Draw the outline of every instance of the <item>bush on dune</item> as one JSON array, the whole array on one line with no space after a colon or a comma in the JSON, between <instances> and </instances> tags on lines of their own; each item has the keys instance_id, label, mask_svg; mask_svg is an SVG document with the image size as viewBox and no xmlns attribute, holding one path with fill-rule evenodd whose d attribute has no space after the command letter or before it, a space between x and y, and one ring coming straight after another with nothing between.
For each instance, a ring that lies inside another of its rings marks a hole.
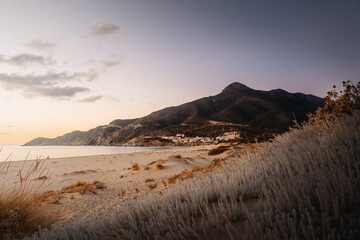
<instances>
[{"instance_id":1,"label":"bush on dune","mask_svg":"<svg viewBox=\"0 0 360 240\"><path fill-rule=\"evenodd\" d=\"M129 202L121 203L113 210L67 224L57 224L48 229L41 230L33 239L111 239L115 238L126 239L360 239L360 112L353 106L351 112L330 118L318 118L321 123L306 124L276 137L274 142L261 144L256 150L248 151L246 155L234 150L228 162L218 169L185 181L171 188L161 196L154 194L150 194ZM325 114L334 114L334 108Z\"/></svg>"},{"instance_id":2,"label":"bush on dune","mask_svg":"<svg viewBox=\"0 0 360 240\"><path fill-rule=\"evenodd\" d=\"M324 99L324 104L316 110L315 114L311 113L307 113L309 123L312 124L316 123L320 123L324 121L330 121L335 119L344 115L351 115L354 110L360 110L360 82L355 85L350 81L343 81L342 85L344 89L342 90L338 89L336 85L333 86L333 90L329 91Z\"/></svg>"}]
</instances>

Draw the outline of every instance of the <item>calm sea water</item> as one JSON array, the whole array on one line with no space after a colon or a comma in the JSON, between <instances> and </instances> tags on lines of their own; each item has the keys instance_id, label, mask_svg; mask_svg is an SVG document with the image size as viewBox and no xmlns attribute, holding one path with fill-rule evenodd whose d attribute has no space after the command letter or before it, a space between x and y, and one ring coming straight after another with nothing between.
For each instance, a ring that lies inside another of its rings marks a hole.
<instances>
[{"instance_id":1,"label":"calm sea water","mask_svg":"<svg viewBox=\"0 0 360 240\"><path fill-rule=\"evenodd\" d=\"M17 161L26 159L30 160L38 158L51 158L70 157L79 156L100 155L107 154L128 153L153 150L158 149L171 148L169 147L138 147L98 146L25 146L10 144L1 144L2 148L0 155L0 162L5 160L9 156L12 161Z\"/></svg>"}]
</instances>

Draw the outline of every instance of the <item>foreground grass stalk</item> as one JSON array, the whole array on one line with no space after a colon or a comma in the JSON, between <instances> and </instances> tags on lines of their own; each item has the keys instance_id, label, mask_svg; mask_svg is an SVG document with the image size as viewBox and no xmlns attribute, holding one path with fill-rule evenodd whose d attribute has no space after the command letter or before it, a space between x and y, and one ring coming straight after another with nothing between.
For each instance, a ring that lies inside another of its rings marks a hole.
<instances>
[{"instance_id":1,"label":"foreground grass stalk","mask_svg":"<svg viewBox=\"0 0 360 240\"><path fill-rule=\"evenodd\" d=\"M30 235L41 227L46 227L56 222L56 217L54 213L49 212L45 206L42 206L38 200L37 193L43 186L43 184L38 185L37 187L33 186L32 181L47 171L44 165L45 160L38 159L33 161L29 167L25 166L31 162L25 160L17 175L19 181L15 184L9 183L1 183L0 194L0 239L15 239ZM7 175L11 164L11 162L8 157L5 162L0 162L0 174Z\"/></svg>"}]
</instances>

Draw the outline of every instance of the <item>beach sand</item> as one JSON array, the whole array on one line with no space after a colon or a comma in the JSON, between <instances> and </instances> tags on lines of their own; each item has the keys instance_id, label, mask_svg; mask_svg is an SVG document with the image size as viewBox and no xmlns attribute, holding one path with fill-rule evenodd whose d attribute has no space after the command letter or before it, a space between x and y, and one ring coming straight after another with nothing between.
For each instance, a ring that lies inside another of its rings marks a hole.
<instances>
[{"instance_id":1,"label":"beach sand","mask_svg":"<svg viewBox=\"0 0 360 240\"><path fill-rule=\"evenodd\" d=\"M43 179L37 180L31 179L31 184L34 189L38 189L39 193L43 193L50 190L57 191L67 186L74 184L79 181L90 183L97 181L101 182L105 185L106 189L97 189L93 192L89 191L83 194L77 193L68 193L62 194L58 200L52 203L47 202L41 203L48 206L50 210L57 211L61 221L69 221L79 217L82 218L107 209L147 193L153 192L161 194L169 187L168 178L173 176L186 169L192 169L195 167L210 164L214 158L221 158L224 154L213 156L208 155L209 150L216 147L212 145L206 145L202 146L154 150L142 152L105 155L49 159L45 160L44 166L46 171L37 173ZM16 176L19 170L23 166L24 162L18 161L11 163L8 173L0 175L0 183L10 185L19 185L19 177ZM25 169L34 161L26 161L24 169ZM155 166L160 163L160 167Z\"/></svg>"}]
</instances>

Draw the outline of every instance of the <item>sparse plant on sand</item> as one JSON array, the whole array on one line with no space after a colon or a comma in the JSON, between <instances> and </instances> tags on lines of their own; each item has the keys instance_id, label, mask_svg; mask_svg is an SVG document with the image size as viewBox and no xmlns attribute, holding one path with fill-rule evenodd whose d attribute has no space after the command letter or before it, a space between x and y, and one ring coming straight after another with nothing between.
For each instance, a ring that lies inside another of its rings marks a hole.
<instances>
[{"instance_id":1,"label":"sparse plant on sand","mask_svg":"<svg viewBox=\"0 0 360 240\"><path fill-rule=\"evenodd\" d=\"M164 168L163 164L160 162L155 165L156 169L161 170Z\"/></svg>"},{"instance_id":2,"label":"sparse plant on sand","mask_svg":"<svg viewBox=\"0 0 360 240\"><path fill-rule=\"evenodd\" d=\"M73 194L75 193L84 194L87 192L90 192L96 195L97 195L97 191L95 190L102 189L106 189L106 187L103 182L95 181L91 182L93 183L88 183L80 181L77 181L76 183L65 187L60 190L56 191L50 190L38 195L37 197L39 202L45 202L49 203L56 204L60 203L60 199L64 197L65 195L70 193Z\"/></svg>"},{"instance_id":3,"label":"sparse plant on sand","mask_svg":"<svg viewBox=\"0 0 360 240\"><path fill-rule=\"evenodd\" d=\"M149 184L148 186L150 190L152 190L156 188L157 186L157 184L155 183L153 184Z\"/></svg>"},{"instance_id":4,"label":"sparse plant on sand","mask_svg":"<svg viewBox=\"0 0 360 240\"><path fill-rule=\"evenodd\" d=\"M155 180L154 178L147 178L146 180L145 178L145 183L152 182L156 181Z\"/></svg>"},{"instance_id":5,"label":"sparse plant on sand","mask_svg":"<svg viewBox=\"0 0 360 240\"><path fill-rule=\"evenodd\" d=\"M134 163L131 168L133 170L139 170L139 164L138 163Z\"/></svg>"}]
</instances>

